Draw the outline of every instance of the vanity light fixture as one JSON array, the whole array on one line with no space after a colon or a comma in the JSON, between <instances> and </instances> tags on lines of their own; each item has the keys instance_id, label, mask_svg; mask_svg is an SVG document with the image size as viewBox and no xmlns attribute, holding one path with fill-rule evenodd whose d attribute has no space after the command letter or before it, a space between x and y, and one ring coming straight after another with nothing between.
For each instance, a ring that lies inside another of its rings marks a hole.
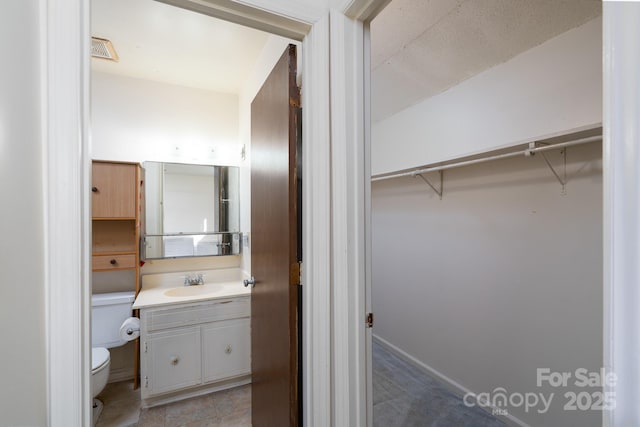
<instances>
[{"instance_id":1,"label":"vanity light fixture","mask_svg":"<svg viewBox=\"0 0 640 427\"><path fill-rule=\"evenodd\" d=\"M116 62L118 62L119 58L110 40L96 37L91 37L91 55L92 57L104 59Z\"/></svg>"}]
</instances>

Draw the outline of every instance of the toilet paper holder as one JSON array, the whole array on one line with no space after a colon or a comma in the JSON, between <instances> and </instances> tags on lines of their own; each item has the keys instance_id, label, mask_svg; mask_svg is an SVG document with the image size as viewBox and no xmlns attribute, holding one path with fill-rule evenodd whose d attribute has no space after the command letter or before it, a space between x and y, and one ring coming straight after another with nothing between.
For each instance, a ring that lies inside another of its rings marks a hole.
<instances>
[{"instance_id":1,"label":"toilet paper holder","mask_svg":"<svg viewBox=\"0 0 640 427\"><path fill-rule=\"evenodd\" d=\"M140 328L140 322L139 318L135 317L128 317L122 324L119 331L120 337L123 342L132 341L139 337L141 329Z\"/></svg>"},{"instance_id":2,"label":"toilet paper holder","mask_svg":"<svg viewBox=\"0 0 640 427\"><path fill-rule=\"evenodd\" d=\"M133 335L134 332L139 332L140 330L140 328L134 328L128 327L130 328L127 328L125 332L126 332L127 335Z\"/></svg>"}]
</instances>

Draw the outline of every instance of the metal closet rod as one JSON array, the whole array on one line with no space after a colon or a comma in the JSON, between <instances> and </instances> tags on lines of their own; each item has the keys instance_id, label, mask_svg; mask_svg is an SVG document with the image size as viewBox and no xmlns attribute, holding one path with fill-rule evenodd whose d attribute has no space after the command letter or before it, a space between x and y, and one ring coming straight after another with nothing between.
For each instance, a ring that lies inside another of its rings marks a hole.
<instances>
[{"instance_id":1,"label":"metal closet rod","mask_svg":"<svg viewBox=\"0 0 640 427\"><path fill-rule=\"evenodd\" d=\"M520 156L530 156L535 153L553 150L561 148L583 144L603 140L601 135L578 139L571 141L538 147L529 148L524 150L465 161L439 166L419 169L412 171L382 176L374 177L370 181L378 181L395 178L404 177L414 177L421 174L430 172L441 171L448 169L482 163L494 160Z\"/></svg>"}]
</instances>

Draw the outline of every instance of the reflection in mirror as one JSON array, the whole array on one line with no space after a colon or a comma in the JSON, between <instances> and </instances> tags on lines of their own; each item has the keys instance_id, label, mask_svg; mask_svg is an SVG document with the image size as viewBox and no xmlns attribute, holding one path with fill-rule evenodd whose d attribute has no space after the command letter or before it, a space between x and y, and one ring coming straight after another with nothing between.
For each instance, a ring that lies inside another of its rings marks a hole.
<instances>
[{"instance_id":1,"label":"reflection in mirror","mask_svg":"<svg viewBox=\"0 0 640 427\"><path fill-rule=\"evenodd\" d=\"M197 165L151 162L145 162L145 237L143 246L145 259L224 255L240 254L239 205L239 172L238 167Z\"/></svg>"}]
</instances>

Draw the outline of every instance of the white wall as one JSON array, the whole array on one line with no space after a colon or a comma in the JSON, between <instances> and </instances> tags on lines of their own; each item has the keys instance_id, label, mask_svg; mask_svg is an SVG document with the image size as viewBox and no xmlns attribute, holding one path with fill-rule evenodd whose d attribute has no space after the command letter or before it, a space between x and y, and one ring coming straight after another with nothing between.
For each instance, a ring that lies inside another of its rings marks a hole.
<instances>
[{"instance_id":1,"label":"white wall","mask_svg":"<svg viewBox=\"0 0 640 427\"><path fill-rule=\"evenodd\" d=\"M238 95L220 93L97 72L92 72L92 120L91 124L92 140L92 155L94 159L131 161L157 161L229 165L236 165L239 159L238 136Z\"/></svg>"},{"instance_id":2,"label":"white wall","mask_svg":"<svg viewBox=\"0 0 640 427\"><path fill-rule=\"evenodd\" d=\"M241 147L245 145L246 159L240 163L240 229L245 233L249 233L249 238L244 240L250 244L251 218L251 173L250 169L251 161L251 104L255 96L288 45L292 42L298 46L298 72L301 70L301 44L279 36L270 35L261 53L254 66L254 71L246 83L240 95L238 112L240 133L239 138ZM241 268L247 272L251 271L250 249L243 253Z\"/></svg>"},{"instance_id":3,"label":"white wall","mask_svg":"<svg viewBox=\"0 0 640 427\"><path fill-rule=\"evenodd\" d=\"M4 58L0 73L0 183L3 200L0 210L0 339L3 343L0 359L0 424L10 426L46 426L46 377L44 285L44 253L43 160L43 143L41 131L40 38L40 3L36 1L0 2L0 49Z\"/></svg>"},{"instance_id":4,"label":"white wall","mask_svg":"<svg viewBox=\"0 0 640 427\"><path fill-rule=\"evenodd\" d=\"M569 181L566 195L561 195L561 187L540 157L516 158L445 171L443 200L419 179L406 178L374 182L372 202L373 282L372 296L376 321L374 333L449 378L476 393L491 392L498 387L504 387L508 393L555 392L554 404L548 414L526 413L520 408L508 407L508 412L533 426L600 426L601 411L563 411L565 389L536 388L536 368L548 368L553 371L572 372L581 367L596 372L602 367L602 182L601 144L570 147L567 156ZM548 155L554 165L562 165L558 152Z\"/></svg>"},{"instance_id":5,"label":"white wall","mask_svg":"<svg viewBox=\"0 0 640 427\"><path fill-rule=\"evenodd\" d=\"M552 39L472 78L440 94L419 103L373 125L372 134L372 174L379 174L423 165L505 146L543 136L564 132L587 125L599 124L602 120L602 62L601 19L596 19Z\"/></svg>"}]
</instances>

